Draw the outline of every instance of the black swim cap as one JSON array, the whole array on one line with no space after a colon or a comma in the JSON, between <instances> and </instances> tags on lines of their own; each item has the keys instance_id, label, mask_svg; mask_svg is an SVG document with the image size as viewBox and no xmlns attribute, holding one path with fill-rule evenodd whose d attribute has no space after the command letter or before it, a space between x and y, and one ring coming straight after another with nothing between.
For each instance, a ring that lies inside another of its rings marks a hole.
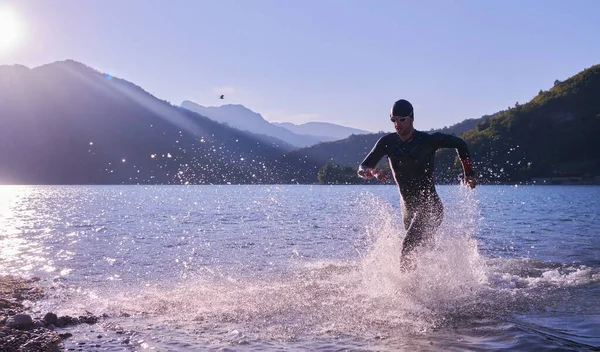
<instances>
[{"instance_id":1,"label":"black swim cap","mask_svg":"<svg viewBox=\"0 0 600 352\"><path fill-rule=\"evenodd\" d=\"M402 99L395 102L392 107L390 116L400 116L404 117L409 116L414 117L413 107L411 103L406 100Z\"/></svg>"}]
</instances>

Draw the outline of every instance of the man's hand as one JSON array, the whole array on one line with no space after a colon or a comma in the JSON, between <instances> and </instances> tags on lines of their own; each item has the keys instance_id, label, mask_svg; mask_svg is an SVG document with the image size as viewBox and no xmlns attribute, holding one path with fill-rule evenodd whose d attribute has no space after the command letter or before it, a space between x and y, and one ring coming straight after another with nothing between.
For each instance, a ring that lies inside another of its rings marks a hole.
<instances>
[{"instance_id":1,"label":"man's hand","mask_svg":"<svg viewBox=\"0 0 600 352\"><path fill-rule=\"evenodd\" d=\"M474 177L470 176L465 176L463 181L465 185L471 189L474 189L476 186L476 181Z\"/></svg>"},{"instance_id":2,"label":"man's hand","mask_svg":"<svg viewBox=\"0 0 600 352\"><path fill-rule=\"evenodd\" d=\"M389 176L387 172L383 170L379 170L374 168L359 168L358 173L359 177L367 179L372 179L370 178L376 177L378 181L383 182L387 181L389 178Z\"/></svg>"},{"instance_id":3,"label":"man's hand","mask_svg":"<svg viewBox=\"0 0 600 352\"><path fill-rule=\"evenodd\" d=\"M374 176L376 177L378 181L382 182L386 182L389 178L389 174L386 171L382 170L375 170L374 172Z\"/></svg>"},{"instance_id":4,"label":"man's hand","mask_svg":"<svg viewBox=\"0 0 600 352\"><path fill-rule=\"evenodd\" d=\"M360 167L358 171L358 176L365 179L370 179L376 176L373 174L375 173L375 169L373 168L364 168Z\"/></svg>"}]
</instances>

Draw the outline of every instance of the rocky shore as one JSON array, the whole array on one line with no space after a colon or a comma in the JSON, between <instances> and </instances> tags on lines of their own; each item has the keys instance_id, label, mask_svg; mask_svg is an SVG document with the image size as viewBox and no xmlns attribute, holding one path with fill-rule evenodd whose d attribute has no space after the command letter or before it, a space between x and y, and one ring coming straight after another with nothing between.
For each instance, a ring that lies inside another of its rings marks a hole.
<instances>
[{"instance_id":1,"label":"rocky shore","mask_svg":"<svg viewBox=\"0 0 600 352\"><path fill-rule=\"evenodd\" d=\"M66 316L58 316L50 311L42 317L33 317L26 313L26 307L22 304L26 301L34 301L43 297L43 291L37 284L38 279L25 279L9 276L0 276L0 352L8 352L59 351L63 349L63 339L70 338L70 334L58 334L54 328L85 323L94 324L98 321L98 317L92 315L76 317Z\"/></svg>"}]
</instances>

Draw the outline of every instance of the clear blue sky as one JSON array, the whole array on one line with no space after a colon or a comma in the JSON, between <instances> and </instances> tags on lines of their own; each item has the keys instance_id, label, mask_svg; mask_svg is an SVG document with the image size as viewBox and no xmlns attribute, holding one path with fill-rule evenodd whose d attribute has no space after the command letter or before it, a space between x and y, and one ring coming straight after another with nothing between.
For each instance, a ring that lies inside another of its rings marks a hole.
<instances>
[{"instance_id":1,"label":"clear blue sky","mask_svg":"<svg viewBox=\"0 0 600 352\"><path fill-rule=\"evenodd\" d=\"M188 0L0 0L0 6L10 6L18 16L22 29L18 44L0 54L0 64L21 64L32 67L60 60L73 59L137 84L156 96L178 105L184 100L191 100L203 105L242 104L264 116L267 120L292 122L325 121L373 131L393 131L388 118L390 105L399 98L406 98L415 104L415 128L425 130L447 126L469 118L476 118L530 100L541 89L549 89L556 79L565 79L600 61L600 0L506 0L440 1L259 0ZM226 101L218 100L218 94L226 94Z\"/></svg>"}]
</instances>

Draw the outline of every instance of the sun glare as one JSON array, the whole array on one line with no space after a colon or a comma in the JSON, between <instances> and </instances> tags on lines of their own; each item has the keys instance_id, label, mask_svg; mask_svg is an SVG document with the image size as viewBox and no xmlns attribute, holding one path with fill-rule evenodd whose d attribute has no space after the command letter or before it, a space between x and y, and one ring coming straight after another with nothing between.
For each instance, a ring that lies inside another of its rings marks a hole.
<instances>
[{"instance_id":1,"label":"sun glare","mask_svg":"<svg viewBox=\"0 0 600 352\"><path fill-rule=\"evenodd\" d=\"M8 52L14 48L19 42L21 34L21 25L19 21L18 17L16 13L12 8L4 6L0 6L0 55L4 54Z\"/></svg>"}]
</instances>

